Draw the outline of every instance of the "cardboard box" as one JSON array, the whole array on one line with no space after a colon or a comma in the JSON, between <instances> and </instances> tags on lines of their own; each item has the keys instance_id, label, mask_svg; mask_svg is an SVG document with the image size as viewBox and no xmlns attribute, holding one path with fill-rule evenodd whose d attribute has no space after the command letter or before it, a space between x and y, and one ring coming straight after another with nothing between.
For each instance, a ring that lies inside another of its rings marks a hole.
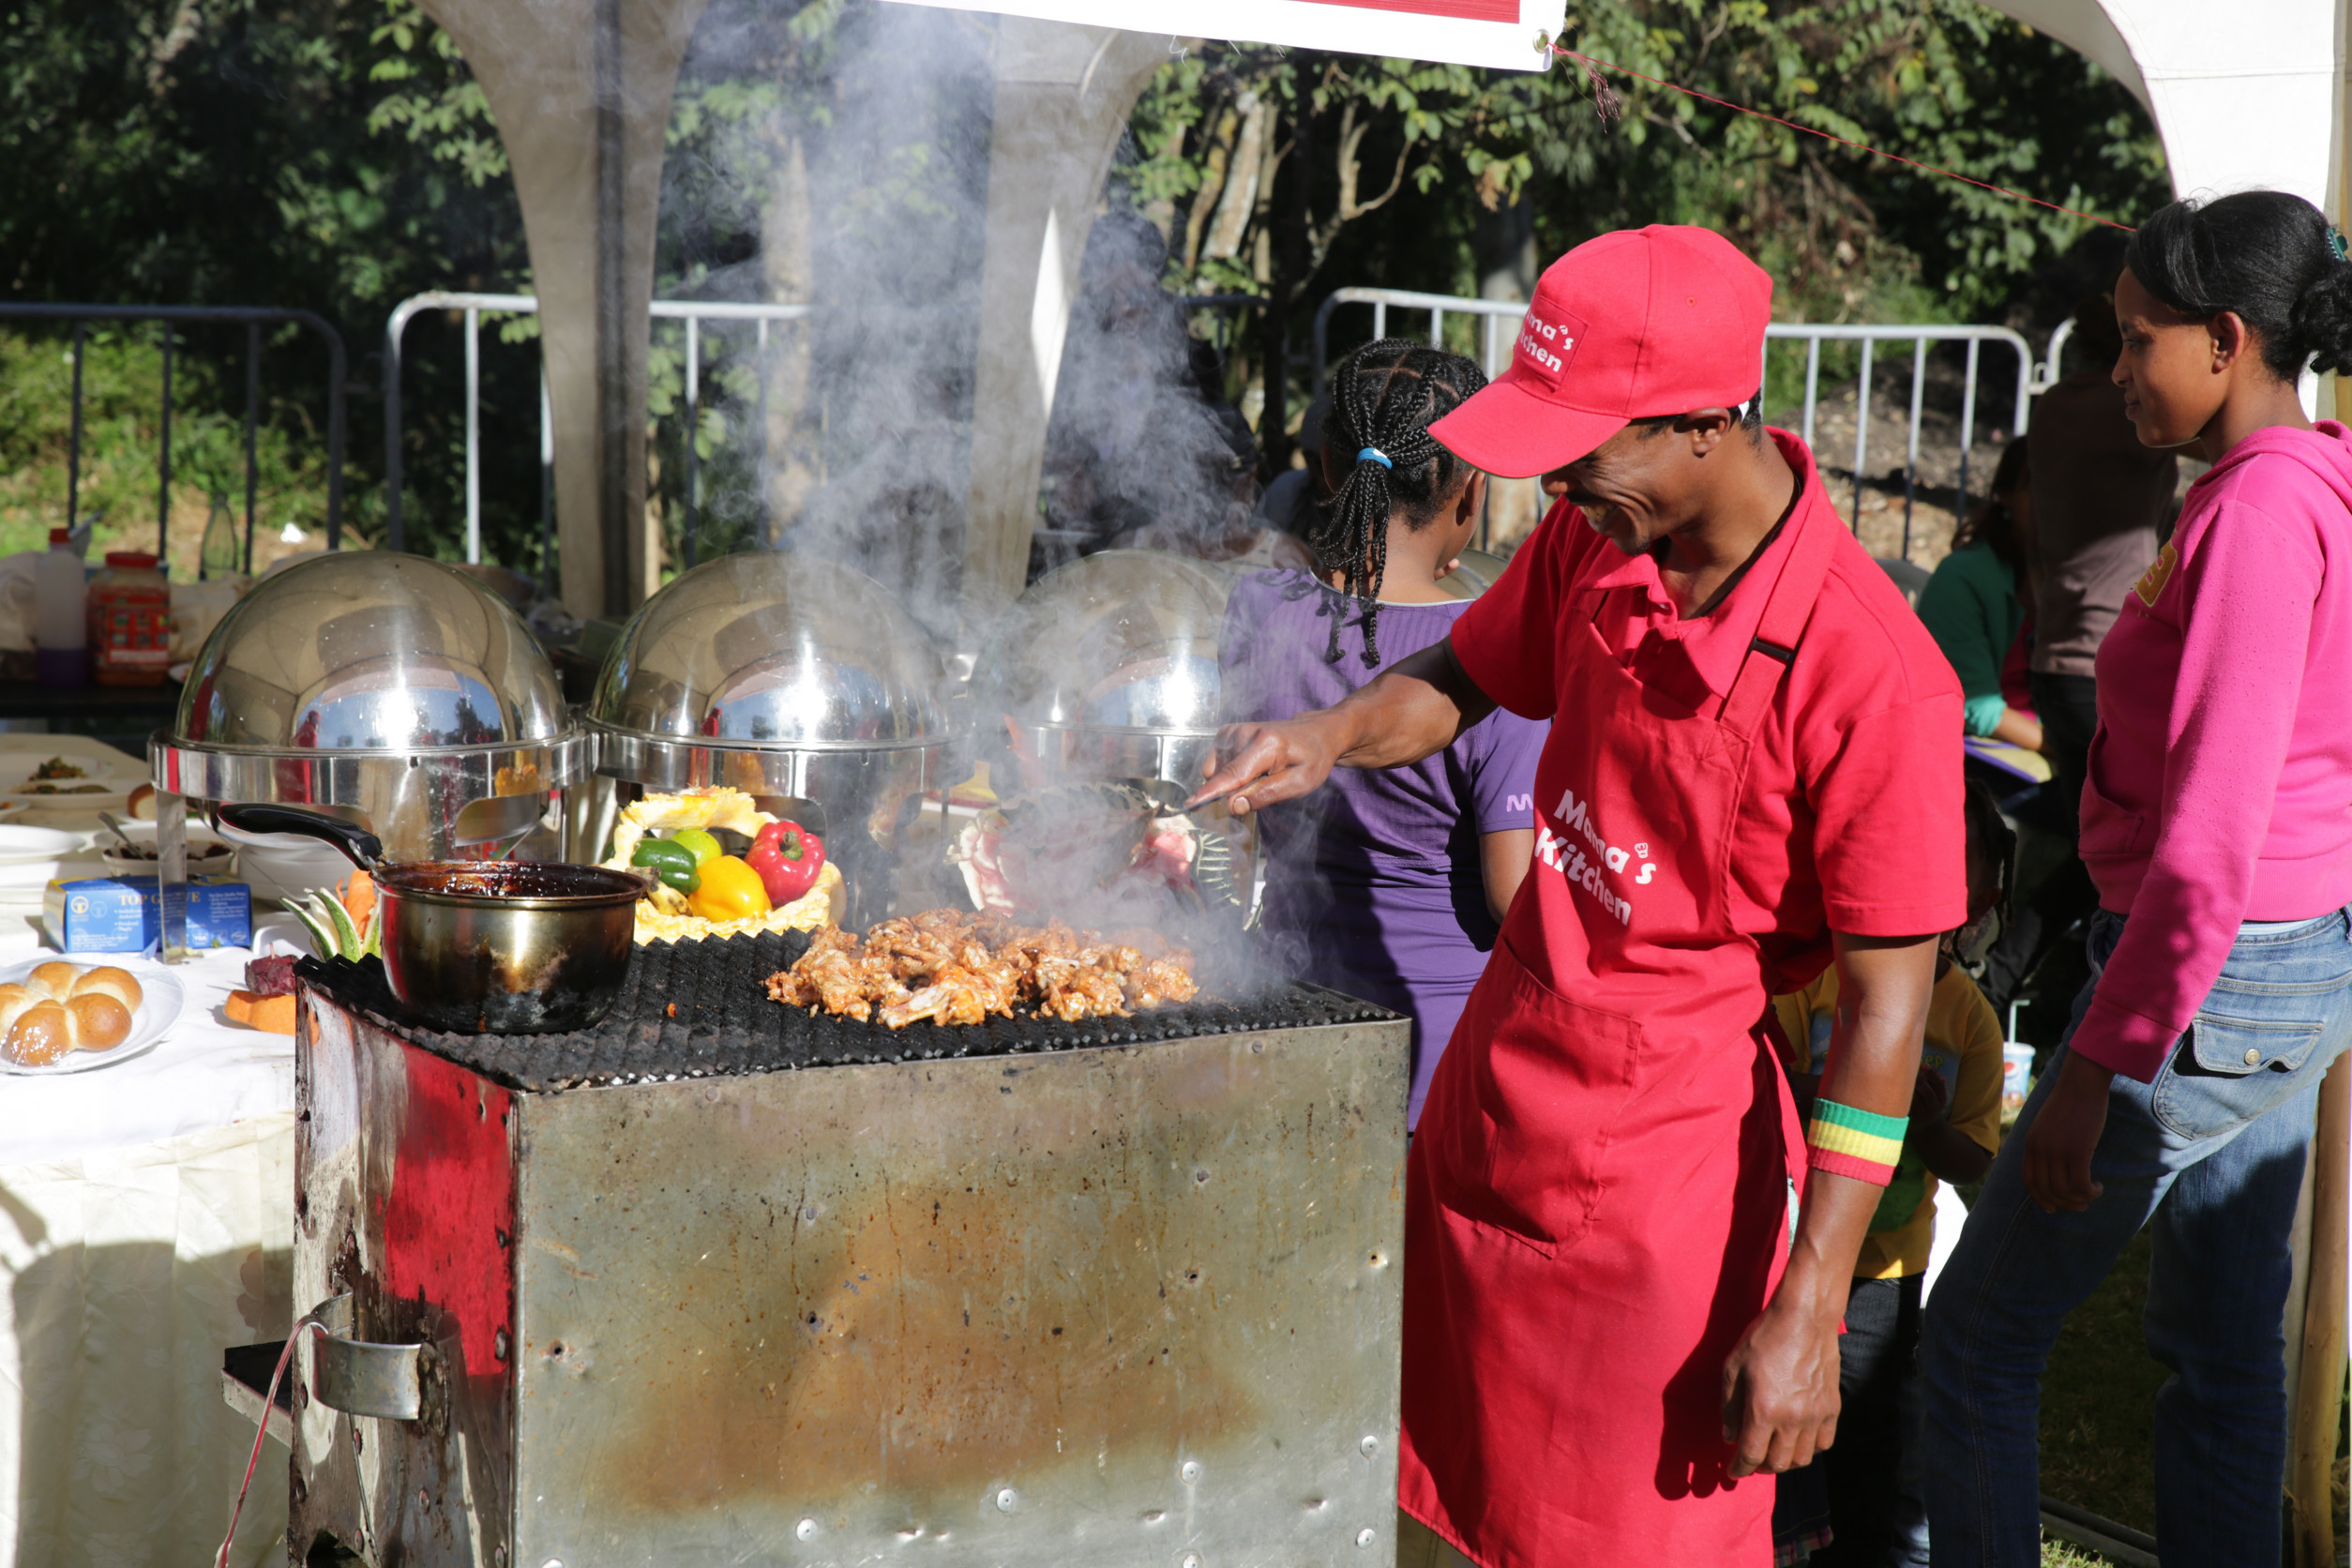
<instances>
[{"instance_id":1,"label":"cardboard box","mask_svg":"<svg viewBox=\"0 0 2352 1568\"><path fill-rule=\"evenodd\" d=\"M126 876L50 882L44 898L44 916L53 940L67 953L140 953L158 944L161 925L158 877ZM251 945L251 903L249 884L212 878L192 879L188 889L188 944L192 949Z\"/></svg>"}]
</instances>

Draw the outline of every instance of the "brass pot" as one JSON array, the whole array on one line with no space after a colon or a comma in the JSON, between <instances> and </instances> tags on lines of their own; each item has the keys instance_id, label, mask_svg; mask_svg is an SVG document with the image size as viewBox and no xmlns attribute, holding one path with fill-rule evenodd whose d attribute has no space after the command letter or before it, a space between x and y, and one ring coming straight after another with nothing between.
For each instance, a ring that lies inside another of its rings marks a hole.
<instances>
[{"instance_id":1,"label":"brass pot","mask_svg":"<svg viewBox=\"0 0 2352 1568\"><path fill-rule=\"evenodd\" d=\"M610 1011L623 988L632 950L634 906L649 883L637 873L559 862L437 861L385 863L375 837L339 819L291 807L229 804L219 808L219 820L247 832L301 832L334 844L375 880L383 961L389 988L406 1014L428 1028L464 1033L558 1033L592 1026Z\"/></svg>"}]
</instances>

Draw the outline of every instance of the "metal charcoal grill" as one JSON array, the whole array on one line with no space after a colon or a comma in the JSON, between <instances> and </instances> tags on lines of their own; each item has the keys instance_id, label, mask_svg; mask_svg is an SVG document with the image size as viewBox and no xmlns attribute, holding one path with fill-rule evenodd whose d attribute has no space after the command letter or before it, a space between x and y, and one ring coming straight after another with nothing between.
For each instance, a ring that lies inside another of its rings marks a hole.
<instances>
[{"instance_id":1,"label":"metal charcoal grill","mask_svg":"<svg viewBox=\"0 0 2352 1568\"><path fill-rule=\"evenodd\" d=\"M1319 988L1282 984L1123 1018L888 1029L780 1007L759 988L807 939L766 936L640 948L622 1002L598 1028L567 1036L444 1036L403 1027L373 966L303 964L295 1290L346 1326L301 1357L289 1544L298 1560L328 1535L375 1564L584 1568L680 1562L872 1563L911 1552L938 1564L1366 1564L1393 1551L1407 1023Z\"/></svg>"}]
</instances>

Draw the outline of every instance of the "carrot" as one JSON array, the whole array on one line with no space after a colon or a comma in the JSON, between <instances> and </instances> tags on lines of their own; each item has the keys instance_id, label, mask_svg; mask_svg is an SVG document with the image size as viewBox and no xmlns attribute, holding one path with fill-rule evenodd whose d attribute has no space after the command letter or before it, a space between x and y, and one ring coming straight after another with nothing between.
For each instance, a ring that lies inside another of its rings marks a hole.
<instances>
[{"instance_id":1,"label":"carrot","mask_svg":"<svg viewBox=\"0 0 2352 1568\"><path fill-rule=\"evenodd\" d=\"M363 939L368 932L376 902L375 887L371 877L365 870L354 870L352 875L336 887L336 896Z\"/></svg>"}]
</instances>

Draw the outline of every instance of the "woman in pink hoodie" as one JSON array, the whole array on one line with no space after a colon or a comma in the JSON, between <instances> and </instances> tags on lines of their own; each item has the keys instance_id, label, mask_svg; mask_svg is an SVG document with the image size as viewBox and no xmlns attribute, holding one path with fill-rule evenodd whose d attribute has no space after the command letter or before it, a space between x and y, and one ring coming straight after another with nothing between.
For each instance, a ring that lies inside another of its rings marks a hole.
<instances>
[{"instance_id":1,"label":"woman in pink hoodie","mask_svg":"<svg viewBox=\"0 0 2352 1568\"><path fill-rule=\"evenodd\" d=\"M2167 1568L2257 1568L2278 1562L2285 1421L2282 1319L2289 1278L2288 1238L2321 1077L2352 1037L2352 430L2305 417L2297 384L2308 368L2352 373L2352 272L2344 239L2301 198L2261 190L2161 209L2133 236L2115 295L2124 345L2113 374L2141 442L2206 459L2173 536L2135 587L2097 657L2099 724L2083 792L2081 853L2102 897L2088 940L2093 977L2077 1001L2065 1044L2034 1090L1931 1297L1922 1349L1929 1390L1929 1502L1935 1563L2028 1567L2038 1562L2037 1401L2039 1376L2067 1312L2093 1289L2143 1223L2155 1229L2145 1331L2150 1351L2173 1372L2157 1395L2155 1455L2159 1552Z\"/></svg>"}]
</instances>

